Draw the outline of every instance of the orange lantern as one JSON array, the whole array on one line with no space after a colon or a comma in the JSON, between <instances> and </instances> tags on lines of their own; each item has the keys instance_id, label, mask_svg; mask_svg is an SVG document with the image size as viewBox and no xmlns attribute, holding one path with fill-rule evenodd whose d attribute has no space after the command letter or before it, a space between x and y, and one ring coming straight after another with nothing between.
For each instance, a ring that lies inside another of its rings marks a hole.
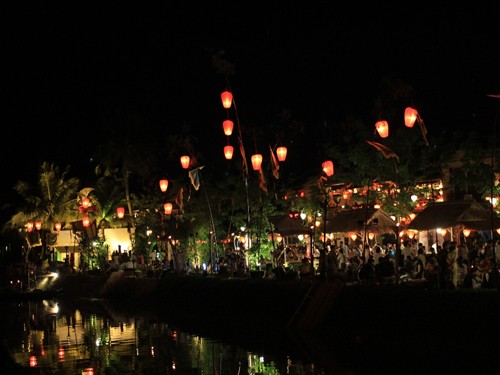
<instances>
[{"instance_id":1,"label":"orange lantern","mask_svg":"<svg viewBox=\"0 0 500 375\"><path fill-rule=\"evenodd\" d=\"M287 148L285 147L278 147L276 151L277 157L279 159L277 160L282 162L286 160L287 152Z\"/></svg>"},{"instance_id":2,"label":"orange lantern","mask_svg":"<svg viewBox=\"0 0 500 375\"><path fill-rule=\"evenodd\" d=\"M221 97L222 103L224 108L228 109L231 107L233 99L233 97L232 93L228 91L223 91L225 92L221 93Z\"/></svg>"},{"instance_id":3,"label":"orange lantern","mask_svg":"<svg viewBox=\"0 0 500 375\"><path fill-rule=\"evenodd\" d=\"M232 159L234 149L233 146L232 146L229 145L224 147L224 154L226 159L228 160Z\"/></svg>"},{"instance_id":4,"label":"orange lantern","mask_svg":"<svg viewBox=\"0 0 500 375\"><path fill-rule=\"evenodd\" d=\"M357 234L355 232L351 232L350 235L351 240L354 241L357 239Z\"/></svg>"},{"instance_id":5,"label":"orange lantern","mask_svg":"<svg viewBox=\"0 0 500 375\"><path fill-rule=\"evenodd\" d=\"M262 162L262 155L260 154L255 154L251 156L251 159L253 170L257 171L260 170Z\"/></svg>"},{"instance_id":6,"label":"orange lantern","mask_svg":"<svg viewBox=\"0 0 500 375\"><path fill-rule=\"evenodd\" d=\"M162 192L166 192L168 188L168 181L167 179L163 179L159 181L159 185Z\"/></svg>"},{"instance_id":7,"label":"orange lantern","mask_svg":"<svg viewBox=\"0 0 500 375\"><path fill-rule=\"evenodd\" d=\"M120 220L121 219L124 217L125 212L125 208L123 207L118 207L116 210L117 216Z\"/></svg>"},{"instance_id":8,"label":"orange lantern","mask_svg":"<svg viewBox=\"0 0 500 375\"><path fill-rule=\"evenodd\" d=\"M185 155L183 156L181 156L180 160L182 168L187 169L189 168L190 161L190 157Z\"/></svg>"},{"instance_id":9,"label":"orange lantern","mask_svg":"<svg viewBox=\"0 0 500 375\"><path fill-rule=\"evenodd\" d=\"M30 355L29 363L30 367L37 367L38 365L37 361L37 357L33 355L31 357Z\"/></svg>"},{"instance_id":10,"label":"orange lantern","mask_svg":"<svg viewBox=\"0 0 500 375\"><path fill-rule=\"evenodd\" d=\"M467 237L470 235L471 231L472 230L466 229L464 229L463 232L464 236Z\"/></svg>"},{"instance_id":11,"label":"orange lantern","mask_svg":"<svg viewBox=\"0 0 500 375\"><path fill-rule=\"evenodd\" d=\"M409 128L411 128L413 127L418 115L418 111L413 108L409 107L405 108L404 117L405 126Z\"/></svg>"},{"instance_id":12,"label":"orange lantern","mask_svg":"<svg viewBox=\"0 0 500 375\"><path fill-rule=\"evenodd\" d=\"M90 226L90 218L89 216L85 216L83 217L82 218L82 225L86 228Z\"/></svg>"},{"instance_id":13,"label":"orange lantern","mask_svg":"<svg viewBox=\"0 0 500 375\"><path fill-rule=\"evenodd\" d=\"M166 215L170 215L172 213L172 209L173 209L172 203L168 202L164 204L164 210Z\"/></svg>"},{"instance_id":14,"label":"orange lantern","mask_svg":"<svg viewBox=\"0 0 500 375\"><path fill-rule=\"evenodd\" d=\"M383 121L380 121L376 122L375 127L381 138L387 138L389 134L389 126L387 121L381 120Z\"/></svg>"},{"instance_id":15,"label":"orange lantern","mask_svg":"<svg viewBox=\"0 0 500 375\"><path fill-rule=\"evenodd\" d=\"M61 229L62 227L62 225L60 222L56 222L55 225L55 229L58 233Z\"/></svg>"},{"instance_id":16,"label":"orange lantern","mask_svg":"<svg viewBox=\"0 0 500 375\"><path fill-rule=\"evenodd\" d=\"M42 226L42 222L40 221L36 221L35 223L35 227L37 230L41 230Z\"/></svg>"},{"instance_id":17,"label":"orange lantern","mask_svg":"<svg viewBox=\"0 0 500 375\"><path fill-rule=\"evenodd\" d=\"M231 136L232 134L233 129L234 125L233 121L229 120L225 120L224 122L223 120L223 130L225 135L227 136Z\"/></svg>"},{"instance_id":18,"label":"orange lantern","mask_svg":"<svg viewBox=\"0 0 500 375\"><path fill-rule=\"evenodd\" d=\"M329 177L333 175L334 173L334 165L332 161L328 160L322 163L322 169L325 174Z\"/></svg>"},{"instance_id":19,"label":"orange lantern","mask_svg":"<svg viewBox=\"0 0 500 375\"><path fill-rule=\"evenodd\" d=\"M375 236L376 235L372 232L369 232L368 235L369 240L373 240Z\"/></svg>"},{"instance_id":20,"label":"orange lantern","mask_svg":"<svg viewBox=\"0 0 500 375\"><path fill-rule=\"evenodd\" d=\"M90 205L90 199L88 197L84 197L83 199L82 197L82 205L84 208L88 208Z\"/></svg>"},{"instance_id":21,"label":"orange lantern","mask_svg":"<svg viewBox=\"0 0 500 375\"><path fill-rule=\"evenodd\" d=\"M34 226L32 222L28 222L26 225L27 230L28 232L32 232Z\"/></svg>"}]
</instances>

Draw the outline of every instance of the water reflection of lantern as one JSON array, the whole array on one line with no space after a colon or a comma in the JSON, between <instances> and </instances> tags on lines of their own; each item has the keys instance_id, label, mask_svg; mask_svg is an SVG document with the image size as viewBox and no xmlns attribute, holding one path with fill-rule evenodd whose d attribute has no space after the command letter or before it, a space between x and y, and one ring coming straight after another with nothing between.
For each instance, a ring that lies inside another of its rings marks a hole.
<instances>
[{"instance_id":1,"label":"water reflection of lantern","mask_svg":"<svg viewBox=\"0 0 500 375\"><path fill-rule=\"evenodd\" d=\"M233 159L232 158L234 149L233 146L232 146L229 145L224 147L224 155L227 160Z\"/></svg>"},{"instance_id":2,"label":"water reflection of lantern","mask_svg":"<svg viewBox=\"0 0 500 375\"><path fill-rule=\"evenodd\" d=\"M60 347L58 351L58 356L59 360L64 361L65 354L64 347Z\"/></svg>"},{"instance_id":3,"label":"water reflection of lantern","mask_svg":"<svg viewBox=\"0 0 500 375\"><path fill-rule=\"evenodd\" d=\"M36 221L35 223L35 227L37 230L41 230L42 224L42 222L40 221Z\"/></svg>"},{"instance_id":4,"label":"water reflection of lantern","mask_svg":"<svg viewBox=\"0 0 500 375\"><path fill-rule=\"evenodd\" d=\"M159 181L159 185L162 192L166 192L168 188L168 181L167 179L163 179Z\"/></svg>"},{"instance_id":5,"label":"water reflection of lantern","mask_svg":"<svg viewBox=\"0 0 500 375\"><path fill-rule=\"evenodd\" d=\"M117 216L120 220L121 219L124 217L125 212L125 208L123 207L118 207L116 210Z\"/></svg>"},{"instance_id":6,"label":"water reflection of lantern","mask_svg":"<svg viewBox=\"0 0 500 375\"><path fill-rule=\"evenodd\" d=\"M189 168L190 161L190 157L186 155L182 156L181 156L180 160L182 168L187 169Z\"/></svg>"},{"instance_id":7,"label":"water reflection of lantern","mask_svg":"<svg viewBox=\"0 0 500 375\"><path fill-rule=\"evenodd\" d=\"M464 236L467 237L470 235L471 231L472 230L466 229L464 229L463 232Z\"/></svg>"},{"instance_id":8,"label":"water reflection of lantern","mask_svg":"<svg viewBox=\"0 0 500 375\"><path fill-rule=\"evenodd\" d=\"M380 121L376 122L375 127L381 138L387 138L389 134L389 126L387 121L381 120L383 121Z\"/></svg>"},{"instance_id":9,"label":"water reflection of lantern","mask_svg":"<svg viewBox=\"0 0 500 375\"><path fill-rule=\"evenodd\" d=\"M55 225L55 229L58 233L61 229L62 227L62 225L60 222L56 222Z\"/></svg>"},{"instance_id":10,"label":"water reflection of lantern","mask_svg":"<svg viewBox=\"0 0 500 375\"><path fill-rule=\"evenodd\" d=\"M33 355L29 357L29 363L30 367L37 367L38 363L37 365L37 357Z\"/></svg>"},{"instance_id":11,"label":"water reflection of lantern","mask_svg":"<svg viewBox=\"0 0 500 375\"><path fill-rule=\"evenodd\" d=\"M88 197L84 197L83 199L82 197L82 205L84 208L88 208L90 205L90 199Z\"/></svg>"},{"instance_id":12,"label":"water reflection of lantern","mask_svg":"<svg viewBox=\"0 0 500 375\"><path fill-rule=\"evenodd\" d=\"M251 156L251 159L253 170L257 171L260 170L262 162L262 155L260 154L255 154Z\"/></svg>"},{"instance_id":13,"label":"water reflection of lantern","mask_svg":"<svg viewBox=\"0 0 500 375\"><path fill-rule=\"evenodd\" d=\"M88 216L84 216L82 219L82 224L85 228L89 227L90 223L90 217Z\"/></svg>"},{"instance_id":14,"label":"water reflection of lantern","mask_svg":"<svg viewBox=\"0 0 500 375\"><path fill-rule=\"evenodd\" d=\"M232 134L233 129L234 125L233 121L229 120L225 120L224 122L223 120L223 130L225 135L227 136L231 136Z\"/></svg>"},{"instance_id":15,"label":"water reflection of lantern","mask_svg":"<svg viewBox=\"0 0 500 375\"><path fill-rule=\"evenodd\" d=\"M82 375L94 375L94 369L92 368L86 368L82 371Z\"/></svg>"},{"instance_id":16,"label":"water reflection of lantern","mask_svg":"<svg viewBox=\"0 0 500 375\"><path fill-rule=\"evenodd\" d=\"M413 127L418 115L418 113L414 108L408 107L405 110L404 114L404 118L405 126L409 128L411 128Z\"/></svg>"},{"instance_id":17,"label":"water reflection of lantern","mask_svg":"<svg viewBox=\"0 0 500 375\"><path fill-rule=\"evenodd\" d=\"M351 240L354 241L357 239L357 234L353 232L351 232L349 236L350 236Z\"/></svg>"},{"instance_id":18,"label":"water reflection of lantern","mask_svg":"<svg viewBox=\"0 0 500 375\"><path fill-rule=\"evenodd\" d=\"M172 213L172 209L173 209L172 203L168 202L164 204L164 210L166 215L170 215Z\"/></svg>"},{"instance_id":19,"label":"water reflection of lantern","mask_svg":"<svg viewBox=\"0 0 500 375\"><path fill-rule=\"evenodd\" d=\"M333 175L334 173L334 166L332 161L328 160L322 163L322 169L325 174L329 177Z\"/></svg>"},{"instance_id":20,"label":"water reflection of lantern","mask_svg":"<svg viewBox=\"0 0 500 375\"><path fill-rule=\"evenodd\" d=\"M28 232L32 232L34 226L32 222L28 222L26 225L27 230Z\"/></svg>"},{"instance_id":21,"label":"water reflection of lantern","mask_svg":"<svg viewBox=\"0 0 500 375\"><path fill-rule=\"evenodd\" d=\"M225 91L221 93L221 97L222 103L224 108L228 109L231 107L233 99L233 97L232 93L228 91Z\"/></svg>"},{"instance_id":22,"label":"water reflection of lantern","mask_svg":"<svg viewBox=\"0 0 500 375\"><path fill-rule=\"evenodd\" d=\"M279 159L277 160L282 162L286 160L287 154L287 148L285 147L278 147L276 151L277 157Z\"/></svg>"}]
</instances>

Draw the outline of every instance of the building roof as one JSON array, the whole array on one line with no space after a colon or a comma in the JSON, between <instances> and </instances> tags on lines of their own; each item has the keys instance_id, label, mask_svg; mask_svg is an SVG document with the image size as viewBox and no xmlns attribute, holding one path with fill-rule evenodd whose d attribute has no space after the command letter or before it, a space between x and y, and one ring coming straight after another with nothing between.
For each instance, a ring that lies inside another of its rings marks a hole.
<instances>
[{"instance_id":1,"label":"building roof","mask_svg":"<svg viewBox=\"0 0 500 375\"><path fill-rule=\"evenodd\" d=\"M360 208L358 209L343 210L338 212L331 218L327 219L327 232L332 233L360 232L365 230L378 234L390 233L394 234L397 226L395 221L384 211L382 209L366 208Z\"/></svg>"}]
</instances>

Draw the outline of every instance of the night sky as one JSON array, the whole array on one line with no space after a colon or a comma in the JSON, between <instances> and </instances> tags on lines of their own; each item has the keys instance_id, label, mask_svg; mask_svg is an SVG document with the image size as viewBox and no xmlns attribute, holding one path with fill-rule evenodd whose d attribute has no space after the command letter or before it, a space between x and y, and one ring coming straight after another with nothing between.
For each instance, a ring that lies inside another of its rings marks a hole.
<instances>
[{"instance_id":1,"label":"night sky","mask_svg":"<svg viewBox=\"0 0 500 375\"><path fill-rule=\"evenodd\" d=\"M410 84L416 89L415 102L430 132L469 127L491 131L497 101L486 94L500 94L500 3L464 1L442 4L435 2L355 2L312 2L276 5L272 1L261 7L251 2L215 2L179 4L164 2L163 6L138 8L81 3L66 8L44 5L2 5L3 114L3 134L1 138L2 191L9 193L17 180L31 179L42 161L52 161L59 165L85 168L99 139L100 123L114 110L133 110L148 118L155 131L164 132L187 123L201 137L220 135L221 145L225 142L221 131L222 111L219 94L226 88L225 78L216 72L210 61L215 51L221 51L236 68L230 82L242 120L264 127L284 111L312 126L354 114L367 116L383 77L391 76Z\"/></svg>"}]
</instances>

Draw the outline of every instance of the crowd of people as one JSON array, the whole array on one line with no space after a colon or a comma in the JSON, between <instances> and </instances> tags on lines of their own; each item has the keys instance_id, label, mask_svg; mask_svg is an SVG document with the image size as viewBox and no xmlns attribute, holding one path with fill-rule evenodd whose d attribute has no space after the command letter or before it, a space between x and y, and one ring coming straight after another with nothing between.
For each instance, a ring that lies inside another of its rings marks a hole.
<instances>
[{"instance_id":1,"label":"crowd of people","mask_svg":"<svg viewBox=\"0 0 500 375\"><path fill-rule=\"evenodd\" d=\"M302 278L310 277L314 274L321 278L340 278L348 282L377 285L399 282L422 284L429 288L444 289L467 288L495 288L500 287L498 267L500 263L500 241L484 241L476 240L458 244L452 240L428 249L416 240L410 240L402 243L399 255L398 262L396 262L396 250L393 244L369 246L369 245L347 246L342 240L337 244L328 245L325 250L319 250L318 267L312 273L309 259L304 258L299 273Z\"/></svg>"}]
</instances>

